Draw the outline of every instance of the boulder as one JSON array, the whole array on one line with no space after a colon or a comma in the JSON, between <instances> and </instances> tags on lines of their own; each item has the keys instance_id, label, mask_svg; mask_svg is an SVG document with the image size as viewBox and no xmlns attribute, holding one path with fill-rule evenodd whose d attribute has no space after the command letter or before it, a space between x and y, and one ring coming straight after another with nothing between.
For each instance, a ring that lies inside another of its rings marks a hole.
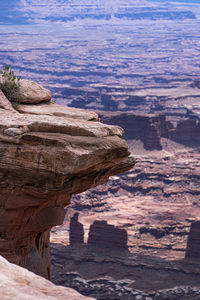
<instances>
[{"instance_id":1,"label":"boulder","mask_svg":"<svg viewBox=\"0 0 200 300\"><path fill-rule=\"evenodd\" d=\"M20 103L26 103L30 104L43 102L47 102L51 100L52 96L51 92L47 89L36 83L30 80L22 79L20 81L20 86L18 94L18 98Z\"/></svg>"}]
</instances>

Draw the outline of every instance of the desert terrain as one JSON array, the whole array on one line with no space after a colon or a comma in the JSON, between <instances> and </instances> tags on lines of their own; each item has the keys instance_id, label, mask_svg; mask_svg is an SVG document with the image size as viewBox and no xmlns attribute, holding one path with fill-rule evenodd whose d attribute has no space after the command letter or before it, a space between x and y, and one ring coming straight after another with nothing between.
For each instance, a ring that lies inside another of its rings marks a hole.
<instances>
[{"instance_id":1,"label":"desert terrain","mask_svg":"<svg viewBox=\"0 0 200 300\"><path fill-rule=\"evenodd\" d=\"M66 2L64 8L56 1L44 1L49 8L44 12L40 1L19 1L16 5L15 18L11 20L7 17L13 6L2 7L4 18L0 19L0 41L1 45L0 54L1 64L10 64L19 76L36 81L51 90L55 103L96 111L104 123L122 126L129 149L136 161L134 168L126 173L111 177L108 183L74 196L66 210L66 215L63 225L55 227L51 232L52 252L52 280L56 283L73 287L87 296L92 296L98 299L199 299L200 268L198 262L184 261L188 236L192 223L199 219L200 173L199 163L200 141L200 45L199 39L200 6L198 1L136 1L132 4L127 0L90 2L82 0ZM88 249L87 245L90 227L96 221L103 221L127 232L127 250L116 252L114 248L106 250L106 243L102 240L102 251ZM84 244L77 247L69 245L70 221L75 212L79 213L79 222L84 226ZM124 283L124 289L120 290L119 280L131 280ZM172 292L176 286L183 286L182 290ZM159 290L172 289L165 293ZM100 292L104 286L105 294ZM106 293L113 288L114 292ZM93 279L97 282L88 282Z\"/></svg>"}]
</instances>

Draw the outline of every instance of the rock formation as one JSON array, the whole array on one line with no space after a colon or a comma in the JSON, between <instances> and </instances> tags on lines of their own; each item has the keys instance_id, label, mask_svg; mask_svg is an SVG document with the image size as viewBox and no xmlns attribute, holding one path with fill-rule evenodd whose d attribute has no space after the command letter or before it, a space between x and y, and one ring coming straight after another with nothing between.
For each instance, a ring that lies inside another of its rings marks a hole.
<instances>
[{"instance_id":1,"label":"rock formation","mask_svg":"<svg viewBox=\"0 0 200 300\"><path fill-rule=\"evenodd\" d=\"M102 249L120 250L124 250L128 249L127 244L127 234L126 230L117 228L113 225L107 224L107 222L105 221L98 221L96 220L90 227L88 242L88 246L97 248Z\"/></svg>"},{"instance_id":2,"label":"rock formation","mask_svg":"<svg viewBox=\"0 0 200 300\"><path fill-rule=\"evenodd\" d=\"M185 257L192 260L199 261L200 263L200 221L197 221L192 223L190 231L188 238L187 244L186 253Z\"/></svg>"},{"instance_id":3,"label":"rock formation","mask_svg":"<svg viewBox=\"0 0 200 300\"><path fill-rule=\"evenodd\" d=\"M76 300L90 300L95 299L83 296L74 290L70 288L60 287L62 286L56 286L50 282L45 279L38 276L29 271L8 262L7 260L0 256L0 280L1 284L0 295L1 300L6 300L10 299L23 300L29 299L33 300L42 299L54 299L61 300L65 299Z\"/></svg>"},{"instance_id":4,"label":"rock formation","mask_svg":"<svg viewBox=\"0 0 200 300\"><path fill-rule=\"evenodd\" d=\"M107 181L110 176L130 169L134 164L134 159L130 157L126 142L122 139L123 131L120 127L111 126L100 123L96 113L59 106L52 103L28 105L19 105L19 111L14 110L1 92L0 97L0 184L0 254L10 261L24 267L46 278L50 278L49 247L49 231L52 226L62 224L65 215L64 207L69 204L71 195L82 192L92 187ZM26 93L31 100L38 98L38 89L31 89L31 93ZM41 100L48 100L43 95ZM22 97L23 102L30 102Z\"/></svg>"},{"instance_id":5,"label":"rock formation","mask_svg":"<svg viewBox=\"0 0 200 300\"><path fill-rule=\"evenodd\" d=\"M73 217L71 218L70 223L70 229L69 236L70 244L71 246L79 244L83 244L84 242L84 231L83 226L78 220L79 213L75 213Z\"/></svg>"}]
</instances>

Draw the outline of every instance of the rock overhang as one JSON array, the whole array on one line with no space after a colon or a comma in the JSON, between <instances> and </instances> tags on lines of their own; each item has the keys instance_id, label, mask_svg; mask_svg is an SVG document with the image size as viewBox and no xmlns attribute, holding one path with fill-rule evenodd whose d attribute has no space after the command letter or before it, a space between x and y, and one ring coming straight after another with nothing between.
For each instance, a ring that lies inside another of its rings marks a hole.
<instances>
[{"instance_id":1,"label":"rock overhang","mask_svg":"<svg viewBox=\"0 0 200 300\"><path fill-rule=\"evenodd\" d=\"M120 171L120 164L123 171L130 168L134 163L134 159L130 158L128 148L126 143L123 139L123 130L117 126L105 125L98 121L98 117L92 112L86 112L86 118L84 115L84 110L77 110L77 119L75 116L75 110L70 108L67 115L67 107L60 106L60 111L65 110L65 116L61 115L60 116L41 114L33 114L34 106L38 106L35 110L39 111L39 104L35 105L28 105L27 109L23 104L26 113L20 113L12 110L10 111L0 110L0 135L1 151L0 164L1 170L5 168L7 173L9 168L14 175L13 180L17 186L23 186L23 180L20 175L16 177L16 173L24 172L25 175L28 171L30 176L24 176L24 185L28 185L28 178L32 186L36 185L35 181L39 180L37 174L47 179L49 175L52 179L57 176L64 182L70 177L75 176L79 174L84 175L104 170L111 176ZM58 188L58 186L52 182L52 186L48 185L49 190L60 190L64 187L61 183ZM52 115L54 105L49 104ZM47 191L46 183L44 181L44 190ZM59 105L55 105L56 113ZM93 116L92 121L86 119ZM20 183L16 184L19 177ZM48 104L45 105L48 111ZM27 113L31 109L31 114ZM54 179L56 184L58 180ZM40 182L40 191L41 189L41 180Z\"/></svg>"},{"instance_id":2,"label":"rock overhang","mask_svg":"<svg viewBox=\"0 0 200 300\"><path fill-rule=\"evenodd\" d=\"M36 89L36 95L30 95L35 91L32 89L25 94L30 96L26 104L17 104L17 110L12 107L4 95L0 93L0 191L0 233L2 238L0 242L0 253L9 260L27 268L45 277L49 278L49 231L51 227L62 223L64 218L64 207L69 204L71 195L82 192L90 188L106 182L110 176L126 171L134 166L135 161L130 155L127 144L123 138L123 129L117 126L106 125L100 122L97 114L93 112L61 106L51 102L37 103L30 104L30 99L36 99L42 87ZM44 90L44 95L51 95ZM22 97L24 102L26 97Z\"/></svg>"}]
</instances>

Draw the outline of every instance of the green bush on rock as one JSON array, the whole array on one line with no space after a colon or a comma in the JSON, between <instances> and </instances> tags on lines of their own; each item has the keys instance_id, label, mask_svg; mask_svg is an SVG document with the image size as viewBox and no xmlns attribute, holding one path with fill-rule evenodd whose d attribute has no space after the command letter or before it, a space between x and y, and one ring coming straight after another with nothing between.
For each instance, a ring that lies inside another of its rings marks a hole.
<instances>
[{"instance_id":1,"label":"green bush on rock","mask_svg":"<svg viewBox=\"0 0 200 300\"><path fill-rule=\"evenodd\" d=\"M13 102L15 104L19 103L18 102L18 93L20 86L20 77L15 76L14 71L11 70L10 66L5 65L3 68L3 70L0 70L0 77L1 75L0 82L0 88L9 101Z\"/></svg>"}]
</instances>

